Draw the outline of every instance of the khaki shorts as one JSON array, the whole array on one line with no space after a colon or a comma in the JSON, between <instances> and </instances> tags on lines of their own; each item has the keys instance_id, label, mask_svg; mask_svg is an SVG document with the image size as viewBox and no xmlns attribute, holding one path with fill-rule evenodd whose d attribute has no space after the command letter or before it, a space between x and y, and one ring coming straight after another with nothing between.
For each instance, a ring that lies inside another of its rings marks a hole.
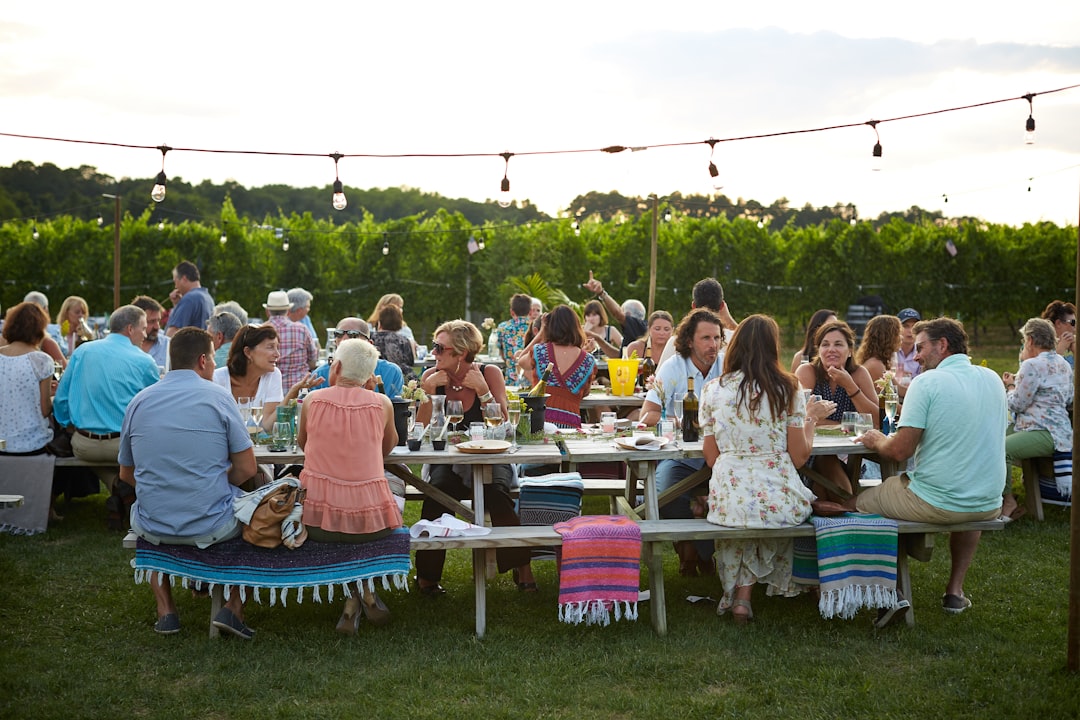
<instances>
[{"instance_id":1,"label":"khaki shorts","mask_svg":"<svg viewBox=\"0 0 1080 720\"><path fill-rule=\"evenodd\" d=\"M857 497L857 508L859 512L875 514L891 518L925 523L946 524L997 519L1000 515L1000 508L978 512L955 512L942 509L928 503L909 489L910 480L906 474L887 478L881 485L862 490Z\"/></svg>"}]
</instances>

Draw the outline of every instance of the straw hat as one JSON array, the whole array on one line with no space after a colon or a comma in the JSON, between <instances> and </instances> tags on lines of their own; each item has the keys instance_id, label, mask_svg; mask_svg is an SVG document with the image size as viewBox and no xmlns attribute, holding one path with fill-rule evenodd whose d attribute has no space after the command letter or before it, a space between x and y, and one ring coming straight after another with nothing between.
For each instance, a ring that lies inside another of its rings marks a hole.
<instances>
[{"instance_id":1,"label":"straw hat","mask_svg":"<svg viewBox=\"0 0 1080 720\"><path fill-rule=\"evenodd\" d=\"M264 308L271 311L284 310L289 310L291 306L288 295L285 291L277 290L279 291L271 291L268 295L267 302L263 304Z\"/></svg>"}]
</instances>

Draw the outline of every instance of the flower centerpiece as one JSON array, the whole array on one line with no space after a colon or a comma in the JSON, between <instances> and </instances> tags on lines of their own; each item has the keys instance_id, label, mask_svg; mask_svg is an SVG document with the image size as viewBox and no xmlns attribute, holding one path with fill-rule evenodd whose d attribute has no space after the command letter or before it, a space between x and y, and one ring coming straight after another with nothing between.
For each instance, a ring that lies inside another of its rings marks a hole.
<instances>
[{"instance_id":1,"label":"flower centerpiece","mask_svg":"<svg viewBox=\"0 0 1080 720\"><path fill-rule=\"evenodd\" d=\"M660 410L660 420L666 419L666 389L662 381L654 374L645 379L645 387L646 391L652 390L656 392L659 400Z\"/></svg>"},{"instance_id":2,"label":"flower centerpiece","mask_svg":"<svg viewBox=\"0 0 1080 720\"><path fill-rule=\"evenodd\" d=\"M428 396L417 380L413 379L408 381L404 386L401 393L402 399L413 401L416 407L428 400Z\"/></svg>"}]
</instances>

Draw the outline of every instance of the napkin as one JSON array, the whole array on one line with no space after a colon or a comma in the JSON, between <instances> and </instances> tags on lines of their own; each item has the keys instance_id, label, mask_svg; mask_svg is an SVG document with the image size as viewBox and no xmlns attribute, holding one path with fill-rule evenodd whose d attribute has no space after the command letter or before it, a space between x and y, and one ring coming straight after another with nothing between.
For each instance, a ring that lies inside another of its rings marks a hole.
<instances>
[{"instance_id":1,"label":"napkin","mask_svg":"<svg viewBox=\"0 0 1080 720\"><path fill-rule=\"evenodd\" d=\"M410 527L411 537L418 538L425 536L434 537L471 536L490 534L491 528L475 525L459 519L445 512L441 517L435 520L419 520Z\"/></svg>"},{"instance_id":2,"label":"napkin","mask_svg":"<svg viewBox=\"0 0 1080 720\"><path fill-rule=\"evenodd\" d=\"M638 435L631 438L625 438L621 440L622 444L633 447L639 450L658 450L663 446L662 439L656 436L648 435Z\"/></svg>"}]
</instances>

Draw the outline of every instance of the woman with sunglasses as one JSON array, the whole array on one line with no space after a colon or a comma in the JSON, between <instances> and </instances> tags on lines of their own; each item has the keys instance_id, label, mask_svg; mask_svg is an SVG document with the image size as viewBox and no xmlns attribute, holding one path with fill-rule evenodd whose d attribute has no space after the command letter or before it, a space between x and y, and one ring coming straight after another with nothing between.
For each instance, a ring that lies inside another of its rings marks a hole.
<instances>
[{"instance_id":1,"label":"woman with sunglasses","mask_svg":"<svg viewBox=\"0 0 1080 720\"><path fill-rule=\"evenodd\" d=\"M473 361L484 345L482 334L472 323L464 320L454 320L442 324L436 329L431 352L436 364L422 375L421 384L427 395L445 395L447 400L460 400L465 409L464 423L483 422L483 405L496 401L506 414L506 395L502 371L495 365L477 365ZM484 486L484 503L494 526L515 526L520 524L510 492L513 480L513 469L509 463L491 466L493 482ZM433 597L443 594L445 590L440 584L445 558L445 550L429 550L416 552L417 583L421 594ZM501 548L495 551L499 573L518 569L517 581L520 589L535 591L536 587L529 564L531 553L530 548ZM459 474L459 470L468 466L430 465L430 483L457 499L471 498L472 490L465 482L472 477ZM451 511L431 498L424 498L421 515L422 519L433 520ZM433 406L429 400L420 407L417 422L429 423Z\"/></svg>"},{"instance_id":2,"label":"woman with sunglasses","mask_svg":"<svg viewBox=\"0 0 1080 720\"><path fill-rule=\"evenodd\" d=\"M1056 342L1055 346L1056 352L1064 358L1071 366L1075 363L1073 357L1076 326L1076 308L1072 303L1056 300L1047 305L1040 317L1052 323L1056 334Z\"/></svg>"}]
</instances>

